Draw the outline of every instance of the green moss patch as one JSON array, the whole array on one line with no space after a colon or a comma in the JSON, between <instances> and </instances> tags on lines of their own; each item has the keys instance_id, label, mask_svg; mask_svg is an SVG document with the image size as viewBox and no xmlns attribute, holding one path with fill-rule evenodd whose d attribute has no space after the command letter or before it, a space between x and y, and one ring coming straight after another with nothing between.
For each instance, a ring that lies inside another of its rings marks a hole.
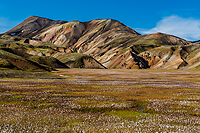
<instances>
[{"instance_id":1,"label":"green moss patch","mask_svg":"<svg viewBox=\"0 0 200 133\"><path fill-rule=\"evenodd\" d=\"M139 112L126 110L116 110L118 111L114 110L116 111L107 112L106 114L113 115L120 117L124 117L122 118L127 117L139 117L143 116L147 117L150 115L148 114Z\"/></svg>"},{"instance_id":2,"label":"green moss patch","mask_svg":"<svg viewBox=\"0 0 200 133\"><path fill-rule=\"evenodd\" d=\"M105 45L98 47L101 48L105 48L109 46L111 48L119 46L119 45L124 43L128 41L130 39L126 37L118 39L117 39L105 44Z\"/></svg>"},{"instance_id":3,"label":"green moss patch","mask_svg":"<svg viewBox=\"0 0 200 133\"><path fill-rule=\"evenodd\" d=\"M30 60L38 63L41 64L54 68L68 68L65 64L54 58L49 56L29 56L28 59Z\"/></svg>"},{"instance_id":4,"label":"green moss patch","mask_svg":"<svg viewBox=\"0 0 200 133\"><path fill-rule=\"evenodd\" d=\"M12 69L16 67L11 63L5 59L0 58L0 67L7 68L12 68Z\"/></svg>"},{"instance_id":5,"label":"green moss patch","mask_svg":"<svg viewBox=\"0 0 200 133\"><path fill-rule=\"evenodd\" d=\"M30 79L56 79L61 78L61 77L53 75L47 72L29 72L17 70L16 70L0 69L0 77L3 78L17 78L28 79L32 78Z\"/></svg>"},{"instance_id":6,"label":"green moss patch","mask_svg":"<svg viewBox=\"0 0 200 133\"><path fill-rule=\"evenodd\" d=\"M194 57L199 51L200 53L200 49L199 49L192 51L189 56L190 59Z\"/></svg>"},{"instance_id":7,"label":"green moss patch","mask_svg":"<svg viewBox=\"0 0 200 133\"><path fill-rule=\"evenodd\" d=\"M75 53L71 53L73 54L68 54L60 59L61 62L67 64L68 63L72 63L73 62L74 63L73 67L76 68L83 68L84 66L83 59L87 59L92 58L90 56L83 54Z\"/></svg>"}]
</instances>

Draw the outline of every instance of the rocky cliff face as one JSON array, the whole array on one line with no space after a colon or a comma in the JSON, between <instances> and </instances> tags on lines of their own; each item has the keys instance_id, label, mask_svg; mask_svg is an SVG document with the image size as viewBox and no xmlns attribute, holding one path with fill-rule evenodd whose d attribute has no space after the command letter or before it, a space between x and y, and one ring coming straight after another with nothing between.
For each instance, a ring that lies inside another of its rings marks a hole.
<instances>
[{"instance_id":1,"label":"rocky cliff face","mask_svg":"<svg viewBox=\"0 0 200 133\"><path fill-rule=\"evenodd\" d=\"M116 20L110 19L103 19L86 22L73 21L69 22L63 21L55 21L43 18L35 17L30 17L17 26L4 34L9 35L15 35L27 38L15 41L18 41L32 45L32 46L40 48L40 50L28 49L27 52L32 55L43 56L50 56L56 58L60 60L64 58L70 57L69 55L73 53L78 53L77 56L82 55L87 55L94 59L94 63L100 63L104 66L111 69L115 68L120 69L150 68L159 69L179 69L183 68L188 69L198 69L199 63L199 42L190 42L175 36L165 34L161 33L157 33L148 35L141 35L132 29L128 27ZM84 61L86 67L88 62L89 61Z\"/></svg>"}]
</instances>

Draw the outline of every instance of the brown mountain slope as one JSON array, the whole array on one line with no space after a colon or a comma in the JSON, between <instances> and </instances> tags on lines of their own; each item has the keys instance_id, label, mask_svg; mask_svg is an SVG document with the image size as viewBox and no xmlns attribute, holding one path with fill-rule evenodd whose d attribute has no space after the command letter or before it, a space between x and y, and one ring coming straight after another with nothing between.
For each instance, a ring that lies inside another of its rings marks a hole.
<instances>
[{"instance_id":1,"label":"brown mountain slope","mask_svg":"<svg viewBox=\"0 0 200 133\"><path fill-rule=\"evenodd\" d=\"M34 39L39 40L46 42L50 42L60 46L65 46L66 48L65 53L81 53L86 54L91 56L108 68L120 68L113 65L113 60L125 52L131 49L132 55L137 56L137 54L150 49L161 46L166 45L172 46L177 45L188 45L190 42L180 38L170 35L159 33L148 35L141 35L135 31L128 27L118 21L110 19L103 19L99 20L95 20L83 23L78 21L74 21L52 27L44 32L35 36ZM143 63L137 63L139 68L148 68L148 66ZM129 57L131 58L135 59L135 57Z\"/></svg>"},{"instance_id":2,"label":"brown mountain slope","mask_svg":"<svg viewBox=\"0 0 200 133\"><path fill-rule=\"evenodd\" d=\"M104 64L104 65L110 61L114 58L116 52L120 52L127 44L125 44L129 39L140 35L140 34L128 27L118 21L110 19L103 19L99 20L95 20L87 22L84 22L74 21L63 24L58 25L51 28L42 33L37 35L33 38L36 40L40 40L46 42L50 42L60 46L64 46L66 47L65 52L68 53L73 53L75 52L90 55L100 62Z\"/></svg>"},{"instance_id":3,"label":"brown mountain slope","mask_svg":"<svg viewBox=\"0 0 200 133\"><path fill-rule=\"evenodd\" d=\"M2 66L0 63L0 67L10 68L14 66L14 68L18 68L20 64L21 65L25 67L27 67L27 69L25 69L21 67L20 69L24 70L28 70L28 67L30 70L34 70L36 68L32 69L33 66L27 66L27 63L30 62L41 65L45 68L47 68L51 70L55 68L68 68L69 65L72 68L99 68L104 69L106 68L93 58L91 56L82 54L74 53L69 54L65 53L65 47L61 46L53 45L55 44L40 42L42 41L31 40L27 38L22 38L22 37L4 35L4 36L0 37L0 51L1 49L8 52L1 55L0 53L0 57L4 58L1 60ZM19 64L17 64L13 65L13 62L7 60L10 58L13 58L17 60L18 60ZM4 55L8 53L9 52L10 57ZM26 64L19 60L23 60L27 62ZM19 41L14 41L17 40ZM27 42L29 43L24 43Z\"/></svg>"},{"instance_id":4,"label":"brown mountain slope","mask_svg":"<svg viewBox=\"0 0 200 133\"><path fill-rule=\"evenodd\" d=\"M6 32L5 34L8 35L13 35L17 36L26 37L30 38L36 35L41 32L47 28L51 28L49 27L54 26L58 24L66 23L66 21L55 21L45 18L43 18L35 16L30 16L32 17L29 17L21 23L12 29Z\"/></svg>"},{"instance_id":5,"label":"brown mountain slope","mask_svg":"<svg viewBox=\"0 0 200 133\"><path fill-rule=\"evenodd\" d=\"M66 54L66 55L61 57L60 60L62 62L71 68L86 68L95 69L93 68L98 69L105 69L105 67L93 58L91 56L83 54L76 53L72 53L70 54Z\"/></svg>"},{"instance_id":6,"label":"brown mountain slope","mask_svg":"<svg viewBox=\"0 0 200 133\"><path fill-rule=\"evenodd\" d=\"M22 70L31 71L48 71L55 70L55 68L69 68L65 64L56 59L52 57L44 56L34 56L30 54L28 54L28 51L36 51L36 52L41 50L42 52L42 49L34 46L27 43L19 42L21 41L20 38L23 40L29 40L19 37L12 37L5 35L7 36L4 36L0 37L0 68L5 68ZM19 40L20 41L15 41L15 40Z\"/></svg>"},{"instance_id":7,"label":"brown mountain slope","mask_svg":"<svg viewBox=\"0 0 200 133\"><path fill-rule=\"evenodd\" d=\"M146 35L142 35L131 38L126 42L121 44L122 45L124 45L124 47L119 47L119 52L116 52L115 57L117 58L115 58L116 61L114 61L112 60L108 62L108 68L133 68L133 64L137 65L140 68L148 68L150 67L149 63L147 63L143 60L147 58L145 58L142 56L137 57L141 53L145 51L156 49L158 47L162 47L160 46L166 47L183 46L188 45L191 43L183 39L170 35L160 33L156 33L154 34ZM114 65L117 62L123 57L124 57L124 53L126 53L126 51L132 52L131 53L127 58L129 60L127 60L123 63L122 64L123 60L120 64L122 65L121 67L118 63L118 66ZM109 57L109 52L106 52L101 58L106 57L104 58ZM130 62L130 60L133 60L132 63L127 63L127 61ZM120 59L119 60L116 60L116 59ZM134 67L134 68L138 68L136 67ZM146 61L148 61L147 59ZM127 67L124 67L125 66Z\"/></svg>"},{"instance_id":8,"label":"brown mountain slope","mask_svg":"<svg viewBox=\"0 0 200 133\"><path fill-rule=\"evenodd\" d=\"M104 19L102 20L95 20L87 22L72 21L64 24L55 26L48 30L34 37L36 40L40 40L45 42L49 42L53 43L57 45L65 46L75 48L79 51L79 48L84 46L89 43L95 40L100 41L97 37L101 37L101 40L104 40L104 43L114 39L122 37L126 35L133 36L139 35L140 34L136 32L128 27L127 27L121 23L115 20L109 19Z\"/></svg>"},{"instance_id":9,"label":"brown mountain slope","mask_svg":"<svg viewBox=\"0 0 200 133\"><path fill-rule=\"evenodd\" d=\"M77 53L91 56L98 62L102 64L106 67L111 69L113 68L122 69L143 68L147 68L178 69L183 68L190 69L194 69L198 68L199 56L199 47L198 49L199 42L190 42L175 36L165 34L161 33L157 33L148 35L141 35L135 31L116 20L110 19L100 19L87 22L82 22L76 21L68 22L60 21L61 23L52 24L51 26L47 26L47 28L42 28L32 34L26 34L26 36L33 39L19 40L30 44L40 49L37 50L29 49L26 52L32 55L47 56L51 56L56 58L59 60L69 58L70 53ZM29 28L24 29L27 33L31 33L33 31ZM29 23L23 22L24 27L29 27ZM18 30L18 28L13 28L13 32ZM17 36L23 36L21 32Z\"/></svg>"},{"instance_id":10,"label":"brown mountain slope","mask_svg":"<svg viewBox=\"0 0 200 133\"><path fill-rule=\"evenodd\" d=\"M147 61L150 68L159 69L157 68L166 69L191 69L193 70L200 69L200 44L195 43L191 43L190 45L183 46L179 45L173 46L163 46L146 51L139 54L139 56L143 58Z\"/></svg>"}]
</instances>

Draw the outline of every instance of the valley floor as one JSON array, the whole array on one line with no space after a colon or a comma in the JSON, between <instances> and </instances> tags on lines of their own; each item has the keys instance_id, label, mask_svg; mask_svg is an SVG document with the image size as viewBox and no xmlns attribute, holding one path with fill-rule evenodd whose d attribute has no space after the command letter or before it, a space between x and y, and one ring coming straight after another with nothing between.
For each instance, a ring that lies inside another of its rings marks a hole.
<instances>
[{"instance_id":1,"label":"valley floor","mask_svg":"<svg viewBox=\"0 0 200 133\"><path fill-rule=\"evenodd\" d=\"M83 69L61 69L52 73L63 78L48 78L40 79L20 78L4 78L0 79L0 132L87 132L172 132L200 132L200 73L199 71L145 70L125 70Z\"/></svg>"}]
</instances>

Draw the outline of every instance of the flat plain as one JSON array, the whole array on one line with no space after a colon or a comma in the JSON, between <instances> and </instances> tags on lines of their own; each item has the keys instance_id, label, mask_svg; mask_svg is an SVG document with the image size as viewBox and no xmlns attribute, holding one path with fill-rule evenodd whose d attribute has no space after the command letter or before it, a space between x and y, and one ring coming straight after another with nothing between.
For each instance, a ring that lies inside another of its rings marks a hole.
<instances>
[{"instance_id":1,"label":"flat plain","mask_svg":"<svg viewBox=\"0 0 200 133\"><path fill-rule=\"evenodd\" d=\"M16 78L4 78L0 79L0 132L59 132L200 132L200 71L159 70L147 70L97 69L59 69L59 71L54 71L55 78L48 78L48 76L41 78L20 77Z\"/></svg>"}]
</instances>

